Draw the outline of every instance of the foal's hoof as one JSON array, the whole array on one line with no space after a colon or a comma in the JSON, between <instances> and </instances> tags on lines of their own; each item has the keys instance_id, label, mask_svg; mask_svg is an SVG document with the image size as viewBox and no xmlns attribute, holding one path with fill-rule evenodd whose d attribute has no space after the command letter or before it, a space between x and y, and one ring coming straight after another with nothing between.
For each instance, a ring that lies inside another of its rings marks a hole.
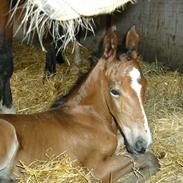
<instances>
[{"instance_id":1,"label":"foal's hoof","mask_svg":"<svg viewBox=\"0 0 183 183\"><path fill-rule=\"evenodd\" d=\"M137 160L137 165L140 170L147 169L148 169L150 174L152 175L156 173L158 170L159 172L160 166L159 162L155 155L150 152L145 152L147 153L140 155L136 155L135 158L136 162Z\"/></svg>"},{"instance_id":2,"label":"foal's hoof","mask_svg":"<svg viewBox=\"0 0 183 183\"><path fill-rule=\"evenodd\" d=\"M48 71L45 71L44 75L43 76L43 80L42 81L44 85L49 79L55 78L53 77L57 74L56 73L52 73Z\"/></svg>"},{"instance_id":3,"label":"foal's hoof","mask_svg":"<svg viewBox=\"0 0 183 183\"><path fill-rule=\"evenodd\" d=\"M143 183L151 176L156 174L160 169L160 165L158 160L152 153L148 152L144 153L146 154L140 155L136 155L132 157L134 157L135 165L134 170L138 170L128 176L123 182L124 183L133 183L137 182L139 183Z\"/></svg>"},{"instance_id":4,"label":"foal's hoof","mask_svg":"<svg viewBox=\"0 0 183 183\"><path fill-rule=\"evenodd\" d=\"M145 155L145 161L144 166L143 164L140 168L139 166L139 171L140 171L143 177L144 180L145 178L145 180L141 182L143 182L151 176L156 174L160 169L160 165L158 160L155 155L150 152L147 152L143 155Z\"/></svg>"},{"instance_id":5,"label":"foal's hoof","mask_svg":"<svg viewBox=\"0 0 183 183\"><path fill-rule=\"evenodd\" d=\"M145 153L147 154L147 165L151 171L150 170L151 175L152 175L159 171L160 170L160 166L159 161L156 157L155 155L150 152Z\"/></svg>"}]
</instances>

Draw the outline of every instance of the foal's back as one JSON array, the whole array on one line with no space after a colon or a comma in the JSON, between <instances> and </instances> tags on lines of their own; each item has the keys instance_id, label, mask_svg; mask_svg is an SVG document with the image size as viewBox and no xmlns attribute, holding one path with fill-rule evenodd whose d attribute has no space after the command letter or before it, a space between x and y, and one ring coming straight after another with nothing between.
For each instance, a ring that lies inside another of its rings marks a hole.
<instances>
[{"instance_id":1,"label":"foal's back","mask_svg":"<svg viewBox=\"0 0 183 183\"><path fill-rule=\"evenodd\" d=\"M98 156L94 153L102 150L100 144L97 139L105 138L105 134L102 126L96 118L92 116L89 117L84 114L82 116L81 112L78 116L77 114L73 115L72 111L67 113L60 109L55 109L47 112L30 115L1 115L1 119L2 118L8 121L7 124L11 124L15 129L18 140L19 146L17 156L16 158L18 162L20 160L27 164L38 159L45 159L47 154L53 155L53 154L57 155L63 152L67 152L73 159L77 159L81 163L85 162L89 152L93 152L93 155ZM82 147L86 151L81 151ZM93 141L89 140L92 136ZM108 143L111 141L108 139Z\"/></svg>"},{"instance_id":2,"label":"foal's back","mask_svg":"<svg viewBox=\"0 0 183 183\"><path fill-rule=\"evenodd\" d=\"M50 149L53 153L60 152L62 151L61 147L63 147L59 145L60 141L57 139L61 139L63 135L64 136L66 132L62 130L63 126L68 124L63 124L63 120L59 122L58 119L55 118L51 112L45 112L47 113L43 113L31 115L1 115L1 119L2 118L8 121L7 123L10 123L15 128L18 139L19 145L18 156L22 158L19 159L21 160L28 163L33 160L38 159L44 159L46 151ZM63 114L63 118L64 120L64 116ZM51 146L52 150L50 148Z\"/></svg>"}]
</instances>

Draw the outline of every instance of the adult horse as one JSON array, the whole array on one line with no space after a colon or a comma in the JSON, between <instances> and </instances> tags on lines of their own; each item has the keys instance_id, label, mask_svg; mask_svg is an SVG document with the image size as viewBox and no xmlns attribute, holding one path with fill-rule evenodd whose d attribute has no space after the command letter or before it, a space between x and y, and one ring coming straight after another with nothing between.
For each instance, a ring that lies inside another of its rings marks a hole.
<instances>
[{"instance_id":1,"label":"adult horse","mask_svg":"<svg viewBox=\"0 0 183 183\"><path fill-rule=\"evenodd\" d=\"M152 139L143 105L143 103L146 87L146 82L139 65L137 52L139 37L133 26L128 32L126 38L126 46L127 52L121 55L117 55L117 48L118 40L116 31L112 30L108 31L105 35L103 43L103 55L98 61L96 65L82 84L70 94L64 104L57 108L45 112L29 115L17 115L5 114L0 115L0 174L2 181L7 182L15 179L14 174L21 174L17 165L20 160L26 164L38 159L45 159L45 153L50 147L55 155L66 151L72 159L78 160L79 164L94 170L95 175L105 183L115 180L132 170L134 166L140 169L143 176L139 178L139 181L144 181L144 177L148 177L158 171L159 167L157 159L148 151L152 143ZM118 142L117 130L119 130L124 134L127 149L131 153L124 156L115 154ZM128 182L134 182L138 179L135 175L128 178Z\"/></svg>"}]
</instances>

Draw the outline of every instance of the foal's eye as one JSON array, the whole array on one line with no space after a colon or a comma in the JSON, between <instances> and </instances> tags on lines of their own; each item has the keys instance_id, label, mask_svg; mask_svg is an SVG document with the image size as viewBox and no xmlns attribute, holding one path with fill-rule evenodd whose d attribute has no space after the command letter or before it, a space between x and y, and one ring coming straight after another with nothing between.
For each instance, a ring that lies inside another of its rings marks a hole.
<instances>
[{"instance_id":1,"label":"foal's eye","mask_svg":"<svg viewBox=\"0 0 183 183\"><path fill-rule=\"evenodd\" d=\"M121 92L119 90L115 89L111 89L110 92L112 96L117 97L121 96Z\"/></svg>"}]
</instances>

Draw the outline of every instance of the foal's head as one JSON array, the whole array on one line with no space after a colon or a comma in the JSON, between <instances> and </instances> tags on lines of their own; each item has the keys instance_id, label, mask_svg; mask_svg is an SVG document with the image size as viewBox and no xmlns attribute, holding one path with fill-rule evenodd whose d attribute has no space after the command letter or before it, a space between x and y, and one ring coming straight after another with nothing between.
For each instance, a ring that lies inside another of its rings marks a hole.
<instances>
[{"instance_id":1,"label":"foal's head","mask_svg":"<svg viewBox=\"0 0 183 183\"><path fill-rule=\"evenodd\" d=\"M106 61L106 66L105 75L108 85L108 91L105 91L107 95L107 103L108 107L124 136L126 141L127 149L132 153L144 153L149 147L152 142L152 139L148 124L147 118L145 113L143 104L146 87L146 81L143 75L138 62L138 56L137 52L139 40L139 36L136 31L134 25L128 32L126 36L126 40L125 44L126 48L126 53L117 56L117 41L118 41L116 33L114 30L109 31L104 38L104 53L103 57Z\"/></svg>"}]
</instances>

